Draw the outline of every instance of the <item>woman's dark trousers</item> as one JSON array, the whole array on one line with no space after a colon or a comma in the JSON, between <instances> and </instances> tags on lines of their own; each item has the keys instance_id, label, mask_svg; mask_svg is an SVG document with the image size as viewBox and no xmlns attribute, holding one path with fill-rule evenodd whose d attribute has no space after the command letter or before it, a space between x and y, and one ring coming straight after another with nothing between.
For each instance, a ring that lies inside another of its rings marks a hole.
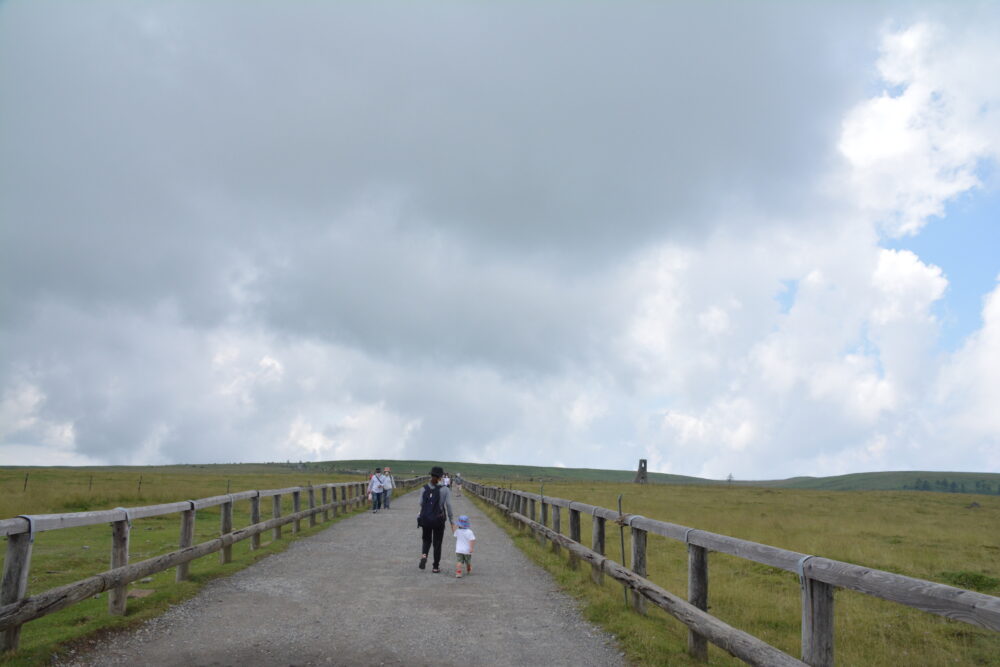
<instances>
[{"instance_id":1,"label":"woman's dark trousers","mask_svg":"<svg viewBox=\"0 0 1000 667\"><path fill-rule=\"evenodd\" d=\"M445 523L441 521L440 525L430 527L426 526L422 527L423 535L423 539L422 554L430 554L429 549L433 540L433 568L438 569L440 564L442 544L444 533Z\"/></svg>"}]
</instances>

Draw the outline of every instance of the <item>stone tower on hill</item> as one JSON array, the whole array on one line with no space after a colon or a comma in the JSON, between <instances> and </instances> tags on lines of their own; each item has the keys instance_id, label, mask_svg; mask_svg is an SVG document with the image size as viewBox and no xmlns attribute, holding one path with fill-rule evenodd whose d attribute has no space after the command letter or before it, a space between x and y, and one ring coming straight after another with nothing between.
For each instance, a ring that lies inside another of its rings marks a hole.
<instances>
[{"instance_id":1,"label":"stone tower on hill","mask_svg":"<svg viewBox=\"0 0 1000 667\"><path fill-rule=\"evenodd\" d=\"M640 459L639 464L638 470L633 483L642 484L647 483L647 459Z\"/></svg>"}]
</instances>

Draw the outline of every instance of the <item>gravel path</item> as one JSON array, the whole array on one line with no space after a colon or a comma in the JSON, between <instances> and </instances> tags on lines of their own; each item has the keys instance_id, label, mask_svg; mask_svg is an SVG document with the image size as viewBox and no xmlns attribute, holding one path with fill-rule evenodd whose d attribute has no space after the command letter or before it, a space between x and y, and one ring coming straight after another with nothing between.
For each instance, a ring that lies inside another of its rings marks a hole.
<instances>
[{"instance_id":1,"label":"gravel path","mask_svg":"<svg viewBox=\"0 0 1000 667\"><path fill-rule=\"evenodd\" d=\"M210 582L199 594L131 632L114 636L66 665L241 665L547 665L600 666L625 665L625 660L610 637L582 619L575 604L542 569L529 561L503 532L465 498L454 498L455 514L469 514L477 540L472 576L454 578L454 540L446 529L441 574L417 568L421 542L416 524L418 492L394 499L391 511L358 514L228 577Z\"/></svg>"}]
</instances>

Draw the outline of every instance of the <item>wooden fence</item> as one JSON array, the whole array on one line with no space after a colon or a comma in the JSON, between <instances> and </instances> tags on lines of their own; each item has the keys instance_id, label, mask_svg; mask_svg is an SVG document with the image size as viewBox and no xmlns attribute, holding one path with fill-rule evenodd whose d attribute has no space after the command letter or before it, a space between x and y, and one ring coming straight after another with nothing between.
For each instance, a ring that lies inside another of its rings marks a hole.
<instances>
[{"instance_id":1,"label":"wooden fence","mask_svg":"<svg viewBox=\"0 0 1000 667\"><path fill-rule=\"evenodd\" d=\"M0 521L0 536L8 537L0 591L0 652L17 649L22 625L105 591L109 591L109 614L123 615L126 609L127 587L129 583L173 567L177 568L176 581L188 579L190 561L219 551L222 564L231 561L233 544L250 538L250 550L260 549L260 534L270 530L274 540L282 538L282 526L292 524L293 533L299 533L303 519L314 527L320 514L326 522L339 513L355 510L366 504L367 482L348 482L268 490L254 490L199 499L150 506L61 514L25 515ZM34 535L39 532L92 525L110 522L112 531L111 570L30 597L26 596ZM137 519L166 515L180 513L180 532L179 549L160 556L129 564L129 540L132 522ZM196 514L198 510L221 505L220 537L207 542L193 545ZM240 501L249 501L251 526L233 530L233 505ZM261 522L261 500L268 497L272 499L272 518ZM397 481L397 489L408 489L423 483L427 477ZM293 513L282 517L282 496L292 495ZM301 508L304 494L308 503L307 509ZM321 495L317 505L317 491Z\"/></svg>"},{"instance_id":2,"label":"wooden fence","mask_svg":"<svg viewBox=\"0 0 1000 667\"><path fill-rule=\"evenodd\" d=\"M533 531L540 541L550 539L554 550L567 549L573 568L582 560L591 563L593 580L599 584L606 573L632 590L631 605L642 614L647 599L688 626L688 651L696 659L707 660L707 642L711 642L747 663L757 665L808 665L822 667L833 666L834 588L846 588L985 628L1000 631L1000 598L932 582L775 547L573 501L493 486L486 486L463 480L464 488L498 508L510 518ZM732 627L708 614L708 551L717 551L798 574L801 592L801 661L752 636ZM688 600L684 600L646 579L646 537L648 532L688 544ZM631 568L605 557L605 523L609 521L631 529ZM591 549L580 544L582 514L591 515L593 524ZM561 509L568 510L569 536L562 534Z\"/></svg>"}]
</instances>

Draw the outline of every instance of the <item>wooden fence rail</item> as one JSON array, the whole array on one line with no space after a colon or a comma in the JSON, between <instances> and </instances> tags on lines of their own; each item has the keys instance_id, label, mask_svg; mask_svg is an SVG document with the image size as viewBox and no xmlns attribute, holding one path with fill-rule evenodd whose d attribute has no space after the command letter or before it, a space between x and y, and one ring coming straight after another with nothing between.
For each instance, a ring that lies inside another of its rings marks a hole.
<instances>
[{"instance_id":1,"label":"wooden fence rail","mask_svg":"<svg viewBox=\"0 0 1000 667\"><path fill-rule=\"evenodd\" d=\"M7 536L7 547L0 587L0 652L17 650L22 625L105 591L109 591L109 613L120 616L126 612L127 584L176 566L178 582L187 579L189 562L217 551L223 563L231 562L233 544L249 538L252 551L260 548L260 534L272 529L274 539L281 539L281 526L291 523L295 533L299 532L302 520L307 519L310 526L316 525L318 514L328 521L330 511L335 516L364 506L367 492L366 482L348 482L270 490L250 491L195 500L141 507L61 514L28 515L0 521L0 536ZM27 587L34 536L38 532L93 525L110 522L112 529L111 570L29 597ZM135 519L181 513L179 549L141 562L129 564L129 539L132 523ZM207 542L192 544L197 510L221 505L220 536ZM249 500L251 525L233 531L233 505L240 500ZM272 519L260 521L260 498L273 497ZM292 494L294 512L282 517L281 498ZM408 489L423 483L427 477L397 481L397 488ZM302 491L307 493L309 509L300 509ZM322 503L316 505L315 488L321 489Z\"/></svg>"},{"instance_id":2,"label":"wooden fence rail","mask_svg":"<svg viewBox=\"0 0 1000 667\"><path fill-rule=\"evenodd\" d=\"M581 559L591 563L593 579L599 584L606 574L623 583L632 593L632 607L641 613L647 599L689 626L688 652L694 657L706 661L708 640L749 664L771 665L792 664L831 667L834 663L833 642L834 588L846 588L984 628L1000 631L1000 598L971 591L762 544L578 502L521 491L481 485L464 479L462 484L476 496L497 507L512 520L526 526L542 540L549 539L555 551L564 548L569 552L571 567ZM800 578L802 662L708 615L708 551L715 551L796 573ZM688 544L688 601L678 598L646 579L646 536L648 532ZM609 520L631 529L631 569L605 557L605 524ZM580 544L580 514L593 517L592 548ZM560 507L569 510L570 536L561 534ZM541 523L535 521L535 503L540 503Z\"/></svg>"}]
</instances>

